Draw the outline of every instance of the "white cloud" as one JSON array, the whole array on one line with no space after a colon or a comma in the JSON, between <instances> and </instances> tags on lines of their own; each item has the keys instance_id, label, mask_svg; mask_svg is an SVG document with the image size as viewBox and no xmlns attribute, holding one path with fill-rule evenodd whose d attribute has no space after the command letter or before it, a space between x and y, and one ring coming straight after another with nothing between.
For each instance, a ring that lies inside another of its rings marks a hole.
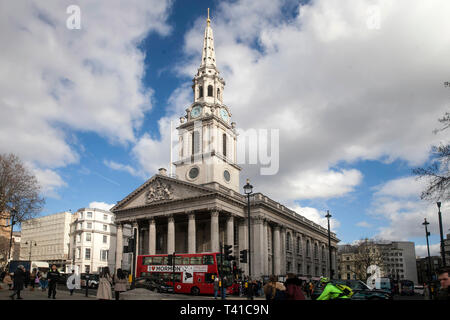
<instances>
[{"instance_id":1,"label":"white cloud","mask_svg":"<svg viewBox=\"0 0 450 320\"><path fill-rule=\"evenodd\" d=\"M152 107L152 89L143 90L141 80L144 73L144 54L136 48L138 44L150 31L165 36L171 31L166 22L171 1L151 0L142 1L138 0L123 2L116 0L105 3L97 1L70 2L66 1L24 1L4 1L0 3L0 36L5 44L0 52L0 68L2 72L0 79L0 152L12 152L42 168L62 167L79 161L79 157L68 132L94 132L113 143L127 144L136 141L135 130L141 126L145 111ZM66 8L72 4L79 4L81 11L81 30L66 29Z\"/></svg>"},{"instance_id":2,"label":"white cloud","mask_svg":"<svg viewBox=\"0 0 450 320\"><path fill-rule=\"evenodd\" d=\"M134 176L139 176L139 172L137 172L137 170L132 167L128 165L124 165L113 161L104 160L103 163L108 167L114 170L124 171Z\"/></svg>"},{"instance_id":3,"label":"white cloud","mask_svg":"<svg viewBox=\"0 0 450 320\"><path fill-rule=\"evenodd\" d=\"M428 257L427 246L425 245L415 245L415 248L416 256L418 256L422 258ZM440 244L438 243L434 244L430 244L430 256L440 256Z\"/></svg>"},{"instance_id":4,"label":"white cloud","mask_svg":"<svg viewBox=\"0 0 450 320\"><path fill-rule=\"evenodd\" d=\"M326 213L320 212L316 208L306 207L301 207L297 205L293 206L289 208L300 215L314 222L327 229L328 227L328 222L327 218L324 217ZM335 233L340 226L340 222L332 217L331 219L330 217L330 230Z\"/></svg>"},{"instance_id":5,"label":"white cloud","mask_svg":"<svg viewBox=\"0 0 450 320\"><path fill-rule=\"evenodd\" d=\"M54 171L49 169L45 169L33 168L32 170L36 177L39 183L42 188L41 191L42 195L49 197L56 198L60 198L56 190L62 187L67 187L67 183L63 180L59 174Z\"/></svg>"},{"instance_id":6,"label":"white cloud","mask_svg":"<svg viewBox=\"0 0 450 320\"><path fill-rule=\"evenodd\" d=\"M108 204L104 202L98 202L94 201L89 203L88 208L93 208L100 209L108 211L115 205L113 204Z\"/></svg>"},{"instance_id":7,"label":"white cloud","mask_svg":"<svg viewBox=\"0 0 450 320\"><path fill-rule=\"evenodd\" d=\"M359 222L355 225L357 226L367 228L371 228L372 226L371 224L365 221L360 221L362 222Z\"/></svg>"},{"instance_id":8,"label":"white cloud","mask_svg":"<svg viewBox=\"0 0 450 320\"><path fill-rule=\"evenodd\" d=\"M378 192L374 193L374 197L369 210L369 214L376 218L387 221L387 225L379 228L379 232L377 237L388 240L405 240L416 237L424 237L425 233L423 224L425 217L429 223L428 230L433 234L439 234L438 221L438 211L436 203L431 203L420 200L420 192L423 187L423 182L412 177L408 178L400 178L389 181L375 188ZM447 212L450 208L450 202L442 202L441 212ZM442 221L444 226L450 225L450 217L447 215L442 215Z\"/></svg>"}]
</instances>

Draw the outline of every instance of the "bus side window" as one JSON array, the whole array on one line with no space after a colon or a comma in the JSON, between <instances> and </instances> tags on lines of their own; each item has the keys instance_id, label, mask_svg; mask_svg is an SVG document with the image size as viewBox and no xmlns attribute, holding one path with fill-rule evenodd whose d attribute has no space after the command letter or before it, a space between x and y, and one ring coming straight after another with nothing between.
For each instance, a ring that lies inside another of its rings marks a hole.
<instances>
[{"instance_id":1,"label":"bus side window","mask_svg":"<svg viewBox=\"0 0 450 320\"><path fill-rule=\"evenodd\" d=\"M190 263L190 258L188 257L183 257L182 265L189 265Z\"/></svg>"},{"instance_id":2,"label":"bus side window","mask_svg":"<svg viewBox=\"0 0 450 320\"><path fill-rule=\"evenodd\" d=\"M206 265L213 265L214 263L214 259L212 255L207 255L203 256L203 264Z\"/></svg>"}]
</instances>

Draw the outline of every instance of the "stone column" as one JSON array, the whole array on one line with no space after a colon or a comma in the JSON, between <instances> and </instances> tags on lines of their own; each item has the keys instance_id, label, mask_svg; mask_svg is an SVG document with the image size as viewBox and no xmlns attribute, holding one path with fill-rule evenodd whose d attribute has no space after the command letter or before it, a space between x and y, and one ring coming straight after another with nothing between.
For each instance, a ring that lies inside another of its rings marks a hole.
<instances>
[{"instance_id":1,"label":"stone column","mask_svg":"<svg viewBox=\"0 0 450 320\"><path fill-rule=\"evenodd\" d=\"M116 270L120 268L122 268L123 246L123 226L121 223L117 225L116 245L116 251L115 268Z\"/></svg>"},{"instance_id":2,"label":"stone column","mask_svg":"<svg viewBox=\"0 0 450 320\"><path fill-rule=\"evenodd\" d=\"M227 219L227 230L226 228L227 235L226 244L232 246L233 254L235 257L236 255L234 251L234 218L231 214Z\"/></svg>"},{"instance_id":3,"label":"stone column","mask_svg":"<svg viewBox=\"0 0 450 320\"><path fill-rule=\"evenodd\" d=\"M219 240L219 213L218 211L215 211L211 212L211 252L218 252L220 251Z\"/></svg>"},{"instance_id":4,"label":"stone column","mask_svg":"<svg viewBox=\"0 0 450 320\"><path fill-rule=\"evenodd\" d=\"M240 220L238 225L239 237L239 251L246 250L248 250L248 234L247 219L243 219L241 220ZM241 263L243 264L239 264L239 268L247 275L248 275L248 263Z\"/></svg>"},{"instance_id":5,"label":"stone column","mask_svg":"<svg viewBox=\"0 0 450 320\"><path fill-rule=\"evenodd\" d=\"M196 253L196 225L195 214L191 213L188 217L189 217L188 224L188 252L191 254Z\"/></svg>"},{"instance_id":6,"label":"stone column","mask_svg":"<svg viewBox=\"0 0 450 320\"><path fill-rule=\"evenodd\" d=\"M139 225L136 220L135 222L134 220L133 225L133 231L132 236L134 236L134 230L136 229L135 249L135 251L136 253L134 258L136 270L137 270L137 258L140 253L139 252Z\"/></svg>"},{"instance_id":7,"label":"stone column","mask_svg":"<svg viewBox=\"0 0 450 320\"><path fill-rule=\"evenodd\" d=\"M156 226L155 221L154 219L150 219L149 224L149 254L152 255L156 254Z\"/></svg>"},{"instance_id":8,"label":"stone column","mask_svg":"<svg viewBox=\"0 0 450 320\"><path fill-rule=\"evenodd\" d=\"M277 276L281 274L281 253L280 232L280 228L279 226L275 226L273 230L274 234L273 239L274 244L273 245L274 251L273 249L274 269L274 275Z\"/></svg>"},{"instance_id":9,"label":"stone column","mask_svg":"<svg viewBox=\"0 0 450 320\"><path fill-rule=\"evenodd\" d=\"M263 250L262 254L263 264L263 275L269 275L268 254L268 225L266 220L264 220L263 225Z\"/></svg>"},{"instance_id":10,"label":"stone column","mask_svg":"<svg viewBox=\"0 0 450 320\"><path fill-rule=\"evenodd\" d=\"M252 277L257 278L261 277L263 273L263 268L264 262L263 258L264 254L263 245L264 247L263 236L263 222L262 218L258 217L253 220L252 231L253 235L252 244Z\"/></svg>"},{"instance_id":11,"label":"stone column","mask_svg":"<svg viewBox=\"0 0 450 320\"><path fill-rule=\"evenodd\" d=\"M173 253L175 250L175 229L174 218L173 216L169 216L168 221L168 227L167 246L167 254L173 254Z\"/></svg>"},{"instance_id":12,"label":"stone column","mask_svg":"<svg viewBox=\"0 0 450 320\"><path fill-rule=\"evenodd\" d=\"M286 275L286 228L284 227L283 226L280 230L281 237L280 242L281 243L280 250L281 248L280 258L281 262L280 263L281 274L284 275Z\"/></svg>"}]
</instances>

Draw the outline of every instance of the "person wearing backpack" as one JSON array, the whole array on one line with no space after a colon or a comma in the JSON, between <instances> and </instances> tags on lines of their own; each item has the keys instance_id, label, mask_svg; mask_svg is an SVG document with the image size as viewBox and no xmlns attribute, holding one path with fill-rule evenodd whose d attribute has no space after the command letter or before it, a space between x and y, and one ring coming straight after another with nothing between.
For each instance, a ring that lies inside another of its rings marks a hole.
<instances>
[{"instance_id":1,"label":"person wearing backpack","mask_svg":"<svg viewBox=\"0 0 450 320\"><path fill-rule=\"evenodd\" d=\"M315 300L324 300L345 299L350 299L350 298L353 293L351 289L347 286L341 285L335 285L331 282L329 278L324 277L320 279L320 283L325 286L323 291L319 297Z\"/></svg>"},{"instance_id":2,"label":"person wearing backpack","mask_svg":"<svg viewBox=\"0 0 450 320\"><path fill-rule=\"evenodd\" d=\"M287 279L285 283L287 300L305 300L305 297L303 293L301 288L302 286L301 280L297 278L294 274L290 273L288 274L287 275Z\"/></svg>"},{"instance_id":3,"label":"person wearing backpack","mask_svg":"<svg viewBox=\"0 0 450 320\"><path fill-rule=\"evenodd\" d=\"M271 277L270 275L269 281L264 287L264 293L266 297L266 300L285 300L286 298L286 289L284 285L276 280L276 278L273 274Z\"/></svg>"}]
</instances>

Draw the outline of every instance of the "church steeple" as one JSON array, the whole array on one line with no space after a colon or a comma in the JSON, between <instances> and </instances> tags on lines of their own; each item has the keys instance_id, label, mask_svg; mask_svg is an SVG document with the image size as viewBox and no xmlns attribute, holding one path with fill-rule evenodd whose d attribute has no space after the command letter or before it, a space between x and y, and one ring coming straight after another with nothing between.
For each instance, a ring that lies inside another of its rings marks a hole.
<instances>
[{"instance_id":1,"label":"church steeple","mask_svg":"<svg viewBox=\"0 0 450 320\"><path fill-rule=\"evenodd\" d=\"M210 25L209 9L208 7L208 12L207 25L205 29L204 36L204 41L202 54L202 58L200 67L207 66L216 68L216 64L214 48L214 42L213 31Z\"/></svg>"},{"instance_id":2,"label":"church steeple","mask_svg":"<svg viewBox=\"0 0 450 320\"><path fill-rule=\"evenodd\" d=\"M216 66L213 31L211 27L211 22L208 8L208 16L205 30L201 64L194 78L192 87L194 95L193 103L187 107L185 116L180 118L179 135L179 161L174 162L176 169L176 174L180 179L206 186L212 183L219 183L239 193L239 173L241 169L237 164L237 133L235 129L235 123L231 121L231 111L223 102L223 94L225 83Z\"/></svg>"}]
</instances>

